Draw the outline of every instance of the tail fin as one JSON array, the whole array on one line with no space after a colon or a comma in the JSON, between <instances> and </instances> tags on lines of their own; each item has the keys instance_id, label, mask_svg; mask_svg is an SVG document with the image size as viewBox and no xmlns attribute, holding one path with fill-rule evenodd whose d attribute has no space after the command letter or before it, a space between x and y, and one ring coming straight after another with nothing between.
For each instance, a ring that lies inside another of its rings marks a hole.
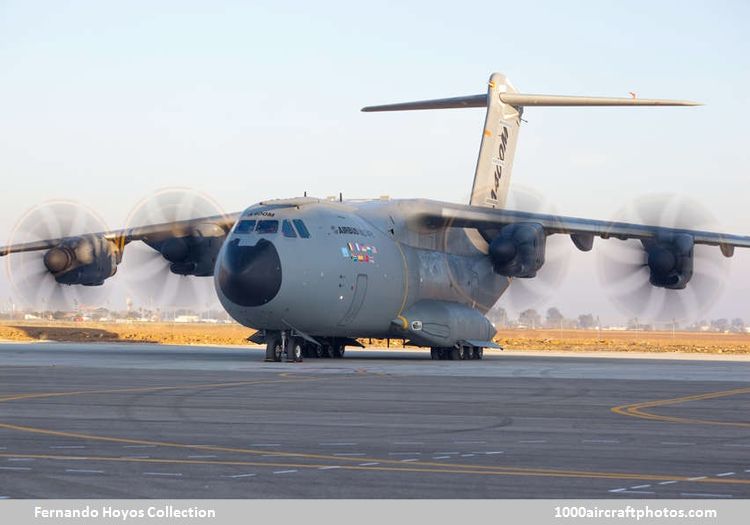
<instances>
[{"instance_id":1,"label":"tail fin","mask_svg":"<svg viewBox=\"0 0 750 525\"><path fill-rule=\"evenodd\" d=\"M497 208L505 207L509 187L517 138L524 106L690 106L699 104L687 101L628 98L605 98L525 94L518 93L505 76L499 73L493 73L490 78L487 94L386 105L365 107L361 110L367 112L485 107L487 111L470 201L471 205Z\"/></svg>"}]
</instances>

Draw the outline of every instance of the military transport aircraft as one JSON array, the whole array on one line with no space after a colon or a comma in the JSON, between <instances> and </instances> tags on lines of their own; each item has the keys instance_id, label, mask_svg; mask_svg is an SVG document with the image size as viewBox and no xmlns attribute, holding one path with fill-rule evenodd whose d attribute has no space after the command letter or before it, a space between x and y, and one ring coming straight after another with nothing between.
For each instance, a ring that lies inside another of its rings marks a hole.
<instances>
[{"instance_id":1,"label":"military transport aircraft","mask_svg":"<svg viewBox=\"0 0 750 525\"><path fill-rule=\"evenodd\" d=\"M0 247L0 255L36 251L45 270L61 285L99 286L114 274L128 244L139 240L162 256L176 275L213 276L216 293L227 312L241 324L259 330L250 340L266 345L266 360L300 360L306 356L342 357L345 346L357 344L355 338L400 338L416 346L431 347L433 359L482 359L483 348L494 347L495 326L484 316L516 278L533 278L545 263L545 249L548 236L565 234L580 251L591 251L595 237L638 240L649 286L677 291L688 287L694 272L694 246L716 246L724 257L732 257L735 247L750 247L750 237L650 224L599 221L505 209L518 133L525 106L692 106L693 102L631 98L601 98L520 94L502 74L492 74L487 94L369 107L364 112L486 107L487 112L469 205L419 199L352 201L304 197L259 202L239 213L144 225L113 231L96 231L70 237L46 238Z\"/></svg>"}]
</instances>

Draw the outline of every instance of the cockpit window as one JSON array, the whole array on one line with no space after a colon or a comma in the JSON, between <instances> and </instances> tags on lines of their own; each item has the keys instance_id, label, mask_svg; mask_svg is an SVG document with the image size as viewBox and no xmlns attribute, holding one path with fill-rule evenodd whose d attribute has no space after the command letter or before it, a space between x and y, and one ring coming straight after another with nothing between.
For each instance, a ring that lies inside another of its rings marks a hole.
<instances>
[{"instance_id":1,"label":"cockpit window","mask_svg":"<svg viewBox=\"0 0 750 525\"><path fill-rule=\"evenodd\" d=\"M277 233L279 224L278 225L278 220L259 220L256 229L256 233L261 234L273 234Z\"/></svg>"},{"instance_id":2,"label":"cockpit window","mask_svg":"<svg viewBox=\"0 0 750 525\"><path fill-rule=\"evenodd\" d=\"M256 220L243 220L238 223L234 233L241 233L239 234L249 233L254 230L256 224Z\"/></svg>"},{"instance_id":3,"label":"cockpit window","mask_svg":"<svg viewBox=\"0 0 750 525\"><path fill-rule=\"evenodd\" d=\"M303 221L299 219L294 219L293 222L301 238L309 238L310 234Z\"/></svg>"},{"instance_id":4,"label":"cockpit window","mask_svg":"<svg viewBox=\"0 0 750 525\"><path fill-rule=\"evenodd\" d=\"M297 236L289 220L283 220L282 225L282 231L284 236L287 237L296 238Z\"/></svg>"}]
</instances>

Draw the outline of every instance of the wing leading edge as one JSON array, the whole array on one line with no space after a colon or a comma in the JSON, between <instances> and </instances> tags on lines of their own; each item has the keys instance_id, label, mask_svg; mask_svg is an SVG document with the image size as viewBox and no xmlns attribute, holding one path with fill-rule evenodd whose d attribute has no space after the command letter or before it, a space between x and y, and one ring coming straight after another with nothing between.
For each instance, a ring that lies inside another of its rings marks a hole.
<instances>
[{"instance_id":1,"label":"wing leading edge","mask_svg":"<svg viewBox=\"0 0 750 525\"><path fill-rule=\"evenodd\" d=\"M723 254L728 257L733 255L734 248L750 248L750 237L724 233L680 228L667 228L659 226L607 221L533 213L520 211L460 205L442 206L440 213L422 212L413 217L414 225L420 227L449 227L474 228L481 231L497 229L510 224L527 222L541 225L547 234L564 234L575 236L608 238L645 240L658 238L666 234L687 234L692 236L695 244L719 246Z\"/></svg>"},{"instance_id":2,"label":"wing leading edge","mask_svg":"<svg viewBox=\"0 0 750 525\"><path fill-rule=\"evenodd\" d=\"M177 238L191 235L197 226L208 223L219 226L226 232L230 230L241 214L239 211L235 213L204 217L181 221L141 226L105 232L92 232L84 234L98 237L102 237L113 242L121 248L133 241L147 241L158 242L170 238ZM57 246L69 237L61 237L8 245L0 247L0 257L13 253L18 253L50 249Z\"/></svg>"}]
</instances>

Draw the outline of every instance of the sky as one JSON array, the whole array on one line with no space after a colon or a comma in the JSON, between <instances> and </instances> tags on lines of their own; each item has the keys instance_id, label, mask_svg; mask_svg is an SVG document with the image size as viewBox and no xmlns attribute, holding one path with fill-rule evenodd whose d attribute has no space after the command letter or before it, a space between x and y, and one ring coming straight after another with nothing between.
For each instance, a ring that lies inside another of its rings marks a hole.
<instances>
[{"instance_id":1,"label":"sky","mask_svg":"<svg viewBox=\"0 0 750 525\"><path fill-rule=\"evenodd\" d=\"M599 219L625 218L623 209L647 193L669 193L697 201L717 216L719 228L732 233L750 233L748 191L750 92L750 4L742 1L692 2L456 2L177 2L28 2L0 0L0 176L4 182L0 210L0 239L6 240L23 212L47 199L74 199L98 211L112 229L123 224L135 203L163 187L189 187L208 193L227 211L236 211L262 199L300 195L403 198L420 197L464 203L469 194L484 115L481 109L378 114L359 113L364 105L483 93L491 71L504 72L522 93L588 95L691 99L706 104L696 108L527 108L520 135L512 186L531 188L559 213ZM542 308L555 304L569 317L588 312L617 316L595 271L604 242L587 255L570 248L567 277L546 290ZM750 253L736 253L724 293L705 317L750 317ZM8 276L0 273L0 299L9 298Z\"/></svg>"}]
</instances>

